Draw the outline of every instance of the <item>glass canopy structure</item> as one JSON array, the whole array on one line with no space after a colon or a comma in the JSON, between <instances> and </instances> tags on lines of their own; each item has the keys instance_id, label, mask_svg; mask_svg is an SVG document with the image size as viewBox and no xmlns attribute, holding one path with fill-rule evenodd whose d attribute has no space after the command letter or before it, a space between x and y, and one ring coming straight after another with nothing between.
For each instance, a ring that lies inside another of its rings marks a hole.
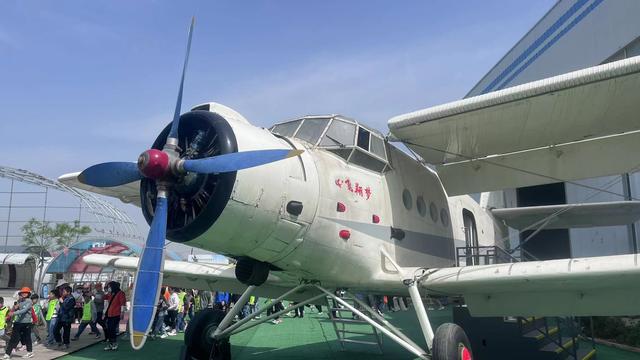
<instances>
[{"instance_id":1,"label":"glass canopy structure","mask_svg":"<svg viewBox=\"0 0 640 360\"><path fill-rule=\"evenodd\" d=\"M387 158L387 144L382 134L376 130L368 128L351 119L338 115L330 115L326 116L309 116L277 124L269 130L273 133L285 137L292 137L304 141L313 147L323 148L337 155L346 161L376 172L384 172L390 168Z\"/></svg>"},{"instance_id":2,"label":"glass canopy structure","mask_svg":"<svg viewBox=\"0 0 640 360\"><path fill-rule=\"evenodd\" d=\"M50 288L54 286L54 283L63 278L71 283L78 284L89 285L98 282L104 282L117 279L123 284L127 284L128 280L132 279L131 274L116 269L112 267L102 267L86 264L83 260L84 256L92 254L102 254L116 256L139 256L143 250L139 245L108 239L89 239L77 243L61 252L49 263L46 269L46 273L50 275L45 283L49 283ZM172 252L167 252L166 258L170 260L181 260L179 256Z\"/></svg>"}]
</instances>

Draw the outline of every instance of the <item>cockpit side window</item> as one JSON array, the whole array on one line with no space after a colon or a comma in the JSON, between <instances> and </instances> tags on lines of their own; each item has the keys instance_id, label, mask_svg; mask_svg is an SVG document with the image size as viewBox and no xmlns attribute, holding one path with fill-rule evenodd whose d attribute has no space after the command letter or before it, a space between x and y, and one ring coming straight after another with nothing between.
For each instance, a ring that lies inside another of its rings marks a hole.
<instances>
[{"instance_id":1,"label":"cockpit side window","mask_svg":"<svg viewBox=\"0 0 640 360\"><path fill-rule=\"evenodd\" d=\"M362 127L358 127L358 129L357 146L367 151L369 150L370 136L370 132Z\"/></svg>"},{"instance_id":2,"label":"cockpit side window","mask_svg":"<svg viewBox=\"0 0 640 360\"><path fill-rule=\"evenodd\" d=\"M369 154L362 151L356 149L350 157L349 161L353 163L377 172L381 172L385 169L386 163L383 161L374 157Z\"/></svg>"},{"instance_id":3,"label":"cockpit side window","mask_svg":"<svg viewBox=\"0 0 640 360\"><path fill-rule=\"evenodd\" d=\"M370 142L370 151L375 155L383 159L386 159L385 145L383 139L373 135L371 135Z\"/></svg>"}]
</instances>

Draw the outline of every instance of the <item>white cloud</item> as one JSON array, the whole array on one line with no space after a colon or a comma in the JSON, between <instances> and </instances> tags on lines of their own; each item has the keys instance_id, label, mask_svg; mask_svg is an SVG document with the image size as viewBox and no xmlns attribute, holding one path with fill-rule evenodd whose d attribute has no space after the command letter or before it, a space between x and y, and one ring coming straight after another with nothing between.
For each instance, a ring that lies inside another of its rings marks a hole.
<instances>
[{"instance_id":1,"label":"white cloud","mask_svg":"<svg viewBox=\"0 0 640 360\"><path fill-rule=\"evenodd\" d=\"M463 95L487 68L478 61L496 49L481 48L471 53L460 46L452 46L450 35L429 43L409 45L403 48L369 50L361 53L324 55L285 70L267 73L262 77L238 83L221 96L226 103L239 111L255 124L265 126L275 122L312 113L317 114L338 113L355 118L386 132L386 122L391 116L444 102L455 100Z\"/></svg>"}]
</instances>

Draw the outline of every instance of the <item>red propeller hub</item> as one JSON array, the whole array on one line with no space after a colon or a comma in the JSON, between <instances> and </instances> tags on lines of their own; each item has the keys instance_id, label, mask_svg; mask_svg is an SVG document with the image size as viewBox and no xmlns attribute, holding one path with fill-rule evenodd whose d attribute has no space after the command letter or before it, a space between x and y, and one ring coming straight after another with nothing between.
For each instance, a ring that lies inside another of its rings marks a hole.
<instances>
[{"instance_id":1,"label":"red propeller hub","mask_svg":"<svg viewBox=\"0 0 640 360\"><path fill-rule=\"evenodd\" d=\"M169 170L169 163L170 163L168 154L160 150L155 149L151 149L144 152L139 156L137 165L141 173L148 178L154 179L158 179L164 176Z\"/></svg>"}]
</instances>

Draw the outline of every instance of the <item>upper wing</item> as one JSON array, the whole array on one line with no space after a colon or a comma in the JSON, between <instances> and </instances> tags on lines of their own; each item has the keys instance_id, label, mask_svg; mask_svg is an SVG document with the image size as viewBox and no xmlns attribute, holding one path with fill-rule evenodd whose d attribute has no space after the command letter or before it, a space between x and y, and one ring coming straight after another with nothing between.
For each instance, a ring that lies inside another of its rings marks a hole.
<instances>
[{"instance_id":1,"label":"upper wing","mask_svg":"<svg viewBox=\"0 0 640 360\"><path fill-rule=\"evenodd\" d=\"M635 315L640 314L637 300L640 295L640 283L637 279L640 275L639 254L515 263L454 268L432 269L422 285L428 292L464 295L465 302L473 316L566 316Z\"/></svg>"},{"instance_id":2,"label":"upper wing","mask_svg":"<svg viewBox=\"0 0 640 360\"><path fill-rule=\"evenodd\" d=\"M139 207L141 206L140 195L140 181L137 181L115 187L95 187L84 184L77 179L80 172L61 175L58 179L58 181L66 185L76 188L107 196L114 197L126 203L132 203Z\"/></svg>"},{"instance_id":3,"label":"upper wing","mask_svg":"<svg viewBox=\"0 0 640 360\"><path fill-rule=\"evenodd\" d=\"M449 195L455 195L624 173L640 165L629 157L640 150L640 103L636 98L640 87L640 56L627 59L553 77L395 117L390 120L388 125L393 136L402 141L426 161L437 166L437 170Z\"/></svg>"},{"instance_id":4,"label":"upper wing","mask_svg":"<svg viewBox=\"0 0 640 360\"><path fill-rule=\"evenodd\" d=\"M508 226L520 230L541 227L548 229L555 229L623 225L630 224L640 219L640 201L618 201L614 202L571 204L508 208L492 209L491 211L494 217L503 221Z\"/></svg>"}]
</instances>

